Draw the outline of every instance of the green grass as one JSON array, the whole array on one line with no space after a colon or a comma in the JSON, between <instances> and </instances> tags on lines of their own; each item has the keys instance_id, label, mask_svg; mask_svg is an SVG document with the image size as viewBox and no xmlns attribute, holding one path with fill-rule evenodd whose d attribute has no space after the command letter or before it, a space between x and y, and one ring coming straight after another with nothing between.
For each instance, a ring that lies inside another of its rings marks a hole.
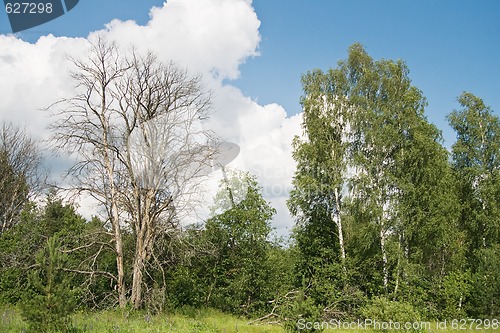
<instances>
[{"instance_id":1,"label":"green grass","mask_svg":"<svg viewBox=\"0 0 500 333\"><path fill-rule=\"evenodd\" d=\"M88 314L79 314L75 316L74 322L77 327L83 328L83 332L123 332L129 333L142 332L146 333L167 332L198 332L202 333L231 332L244 332L253 333L264 332L273 333L284 332L279 326L259 326L248 325L248 320L242 319L213 310L190 310L183 313L170 314L166 314L151 316L146 313L129 313L118 311L112 311L95 313L89 316Z\"/></svg>"},{"instance_id":2,"label":"green grass","mask_svg":"<svg viewBox=\"0 0 500 333\"><path fill-rule=\"evenodd\" d=\"M208 333L230 333L234 332L249 333L282 333L285 331L278 325L248 325L249 320L225 314L215 310L192 310L181 311L177 313L151 316L143 312L132 312L116 310L112 311L90 312L77 313L73 317L73 324L77 328L76 332L81 333L155 333L164 332L189 333L193 332ZM0 311L0 332L5 333L23 332L26 327L17 309L12 307L2 307Z\"/></svg>"},{"instance_id":3,"label":"green grass","mask_svg":"<svg viewBox=\"0 0 500 333\"><path fill-rule=\"evenodd\" d=\"M195 309L185 309L174 313L151 316L144 312L133 312L116 310L112 311L88 312L77 313L73 317L73 322L76 328L75 332L80 333L160 333L168 332L185 333L231 333L235 332L248 333L284 333L283 327L276 325L248 325L249 320L225 314L219 311L210 309L203 310ZM0 333L17 333L25 331L26 326L21 317L18 309L11 307L0 307ZM453 330L450 326L446 329L436 329L436 323L431 323L431 330L427 333L456 333L460 332L493 333L499 333L500 329L480 330ZM324 333L353 333L360 332L373 333L373 330L341 329L327 329Z\"/></svg>"}]
</instances>

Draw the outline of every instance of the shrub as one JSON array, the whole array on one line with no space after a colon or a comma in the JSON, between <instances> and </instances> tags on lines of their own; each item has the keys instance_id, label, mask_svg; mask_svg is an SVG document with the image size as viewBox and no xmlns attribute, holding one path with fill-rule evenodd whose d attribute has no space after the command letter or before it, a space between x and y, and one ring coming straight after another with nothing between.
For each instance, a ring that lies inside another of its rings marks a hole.
<instances>
[{"instance_id":1,"label":"shrub","mask_svg":"<svg viewBox=\"0 0 500 333\"><path fill-rule=\"evenodd\" d=\"M469 297L472 285L471 284L471 275L469 271L463 272L450 272L444 279L439 294L439 298L441 302L441 319L463 318L466 316L464 304L466 303Z\"/></svg>"},{"instance_id":2,"label":"shrub","mask_svg":"<svg viewBox=\"0 0 500 333\"><path fill-rule=\"evenodd\" d=\"M489 248L482 249L477 252L478 264L477 272L472 277L470 297L469 314L474 317L485 317L494 318L500 316L500 244L496 244Z\"/></svg>"},{"instance_id":3,"label":"shrub","mask_svg":"<svg viewBox=\"0 0 500 333\"><path fill-rule=\"evenodd\" d=\"M281 317L285 319L284 327L287 332L302 332L306 331L311 332L318 332L322 331L322 328L314 327L314 324L309 327L304 327L306 323L320 323L322 319L322 309L316 304L312 298L308 297L301 291L292 301L284 305L283 309L281 311Z\"/></svg>"},{"instance_id":4,"label":"shrub","mask_svg":"<svg viewBox=\"0 0 500 333\"><path fill-rule=\"evenodd\" d=\"M360 313L363 318L373 322L386 323L399 323L403 331L405 323L416 323L421 321L421 317L418 311L409 303L389 300L384 297L375 297L367 304L361 308ZM412 328L410 329L406 329L406 331L411 331L418 332L421 330ZM385 329L378 329L374 325L375 331L389 331Z\"/></svg>"}]
</instances>

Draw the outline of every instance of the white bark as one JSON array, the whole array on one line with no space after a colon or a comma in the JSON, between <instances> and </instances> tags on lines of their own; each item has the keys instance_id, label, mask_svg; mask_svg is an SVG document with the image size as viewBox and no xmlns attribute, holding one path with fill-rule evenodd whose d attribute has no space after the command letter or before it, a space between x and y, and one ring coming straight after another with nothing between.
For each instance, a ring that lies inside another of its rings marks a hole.
<instances>
[{"instance_id":1,"label":"white bark","mask_svg":"<svg viewBox=\"0 0 500 333\"><path fill-rule=\"evenodd\" d=\"M346 268L345 261L346 257L344 241L343 233L343 229L342 225L340 207L340 197L338 188L335 188L335 203L334 218L333 218L337 226L339 243L343 269L345 273L346 272Z\"/></svg>"},{"instance_id":2,"label":"white bark","mask_svg":"<svg viewBox=\"0 0 500 333\"><path fill-rule=\"evenodd\" d=\"M380 234L379 232L382 258L383 270L383 284L384 290L387 294L388 288L388 262L386 248L386 238L385 225L384 221L382 216L382 218L380 218Z\"/></svg>"}]
</instances>

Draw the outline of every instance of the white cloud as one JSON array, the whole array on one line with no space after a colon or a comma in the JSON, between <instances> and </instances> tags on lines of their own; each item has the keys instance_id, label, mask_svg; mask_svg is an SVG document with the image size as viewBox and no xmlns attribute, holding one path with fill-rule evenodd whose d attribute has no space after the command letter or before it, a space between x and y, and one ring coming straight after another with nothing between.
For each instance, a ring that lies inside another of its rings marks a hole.
<instances>
[{"instance_id":1,"label":"white cloud","mask_svg":"<svg viewBox=\"0 0 500 333\"><path fill-rule=\"evenodd\" d=\"M237 78L239 74L239 66L250 57L256 56L260 39L259 30L260 23L249 0L170 0L160 8L153 8L150 13L152 19L143 27L132 21L112 21L101 33L125 47L133 44L140 50L150 50L158 54L160 59L171 60L195 73L201 74L207 87L214 92L212 118L206 126L214 130L226 140L237 143L241 148L241 154L232 165L257 175L266 197L279 212L273 224L281 235L287 233L292 224L285 202L290 188L295 164L291 156L291 143L293 136L300 133L301 116L287 117L285 110L276 104L262 106L242 94L240 90L222 81ZM37 110L47 106L63 96L71 96L73 87L69 74L70 64L65 60L66 54L78 57L85 56L86 40L79 38L57 38L50 35L39 39L34 45L9 36L0 35L0 87L2 94L0 101L0 115L2 119L25 124L35 137L48 138L47 124L51 121L48 114ZM82 208L93 209L88 202L81 202Z\"/></svg>"},{"instance_id":2,"label":"white cloud","mask_svg":"<svg viewBox=\"0 0 500 333\"><path fill-rule=\"evenodd\" d=\"M295 162L292 157L292 142L294 135L301 135L302 114L288 117L285 111L280 105L272 104L261 106L247 97L243 96L240 90L232 86L220 86L215 90L216 94L214 98L214 113L208 127L221 135L226 140L238 143L241 148L241 152L235 164L240 168L257 176L259 183L263 188L263 193L266 200L270 201L272 205L277 211L274 224L279 234L283 235L290 232L293 222L286 205L286 200L291 189L292 178L295 170Z\"/></svg>"},{"instance_id":3,"label":"white cloud","mask_svg":"<svg viewBox=\"0 0 500 333\"><path fill-rule=\"evenodd\" d=\"M41 37L36 44L27 43L12 36L0 35L0 90L2 94L0 101L0 116L3 120L24 124L34 137L41 139L47 138L46 127L50 120L47 113L40 110L47 107L58 99L71 93L72 86L69 73L69 64L66 60L66 54L77 54L85 49L85 43L83 39L56 38L52 35Z\"/></svg>"},{"instance_id":4,"label":"white cloud","mask_svg":"<svg viewBox=\"0 0 500 333\"><path fill-rule=\"evenodd\" d=\"M188 67L194 72L215 74L220 79L236 79L239 74L238 66L249 57L257 55L256 48L260 40L258 30L260 22L248 1L234 0L170 0L161 8L153 8L150 13L151 18L146 26L139 26L133 21L122 22L116 19L107 25L107 36L124 44L131 43L152 50L162 58L169 59L177 63Z\"/></svg>"}]
</instances>

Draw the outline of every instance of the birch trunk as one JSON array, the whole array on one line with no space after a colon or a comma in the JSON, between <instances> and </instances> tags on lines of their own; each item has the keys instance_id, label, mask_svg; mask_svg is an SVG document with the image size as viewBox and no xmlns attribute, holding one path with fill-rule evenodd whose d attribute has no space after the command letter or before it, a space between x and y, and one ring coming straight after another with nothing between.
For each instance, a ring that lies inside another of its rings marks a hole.
<instances>
[{"instance_id":1,"label":"birch trunk","mask_svg":"<svg viewBox=\"0 0 500 333\"><path fill-rule=\"evenodd\" d=\"M388 262L386 248L385 244L386 242L386 236L385 229L384 231L385 225L383 219L384 218L380 218L380 241L382 257L383 269L383 284L384 290L387 294L388 288Z\"/></svg>"},{"instance_id":2,"label":"birch trunk","mask_svg":"<svg viewBox=\"0 0 500 333\"><path fill-rule=\"evenodd\" d=\"M339 244L343 269L345 273L347 270L345 264L345 260L346 258L344 240L343 235L343 231L341 218L340 207L340 197L339 193L338 188L335 188L335 205L336 209L334 211L334 215L333 219L337 225Z\"/></svg>"}]
</instances>

